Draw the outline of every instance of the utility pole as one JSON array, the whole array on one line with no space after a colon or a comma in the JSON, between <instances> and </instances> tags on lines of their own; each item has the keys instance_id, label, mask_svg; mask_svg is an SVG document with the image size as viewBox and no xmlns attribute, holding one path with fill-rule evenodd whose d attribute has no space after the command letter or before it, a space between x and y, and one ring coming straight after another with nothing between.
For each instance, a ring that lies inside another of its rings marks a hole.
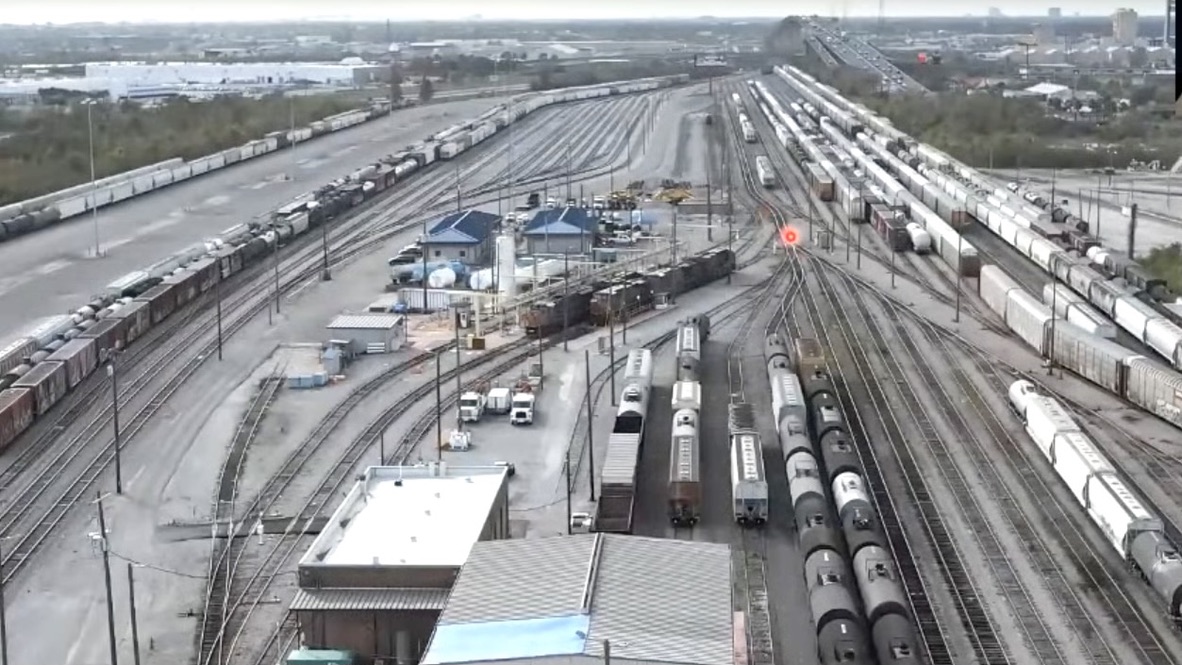
<instances>
[{"instance_id":1,"label":"utility pole","mask_svg":"<svg viewBox=\"0 0 1182 665\"><path fill-rule=\"evenodd\" d=\"M6 617L4 590L5 586L3 566L3 554L0 550L0 662L4 665L9 665L8 652L7 627Z\"/></svg>"},{"instance_id":2,"label":"utility pole","mask_svg":"<svg viewBox=\"0 0 1182 665\"><path fill-rule=\"evenodd\" d=\"M101 249L99 231L97 196L97 187L93 124L92 119L92 110L95 100L90 99L85 102L87 109L87 120L89 143L90 176L91 184L91 206L94 240L94 255L96 259L101 257Z\"/></svg>"},{"instance_id":3,"label":"utility pole","mask_svg":"<svg viewBox=\"0 0 1182 665\"><path fill-rule=\"evenodd\" d=\"M566 197L568 201L571 197L572 193L572 183L571 179L572 175L571 170L572 169L571 162L571 144L568 142L566 146Z\"/></svg>"},{"instance_id":4,"label":"utility pole","mask_svg":"<svg viewBox=\"0 0 1182 665\"><path fill-rule=\"evenodd\" d=\"M437 458L441 459L443 447L442 416L442 409L441 388L442 376L441 361L443 353L441 349L435 351L435 367L436 371L435 394L436 399L435 412L437 427Z\"/></svg>"},{"instance_id":5,"label":"utility pole","mask_svg":"<svg viewBox=\"0 0 1182 665\"><path fill-rule=\"evenodd\" d=\"M323 281L331 281L332 277L329 260L328 229L329 224L326 219L321 225L322 233L323 271L321 277Z\"/></svg>"},{"instance_id":6,"label":"utility pole","mask_svg":"<svg viewBox=\"0 0 1182 665\"><path fill-rule=\"evenodd\" d=\"M461 413L462 379L461 365L462 361L460 342L460 310L457 308L453 310L453 318L455 333L456 382L456 405L457 429L463 431L463 423Z\"/></svg>"},{"instance_id":7,"label":"utility pole","mask_svg":"<svg viewBox=\"0 0 1182 665\"><path fill-rule=\"evenodd\" d=\"M1053 371L1055 360L1055 348L1056 320L1058 317L1057 310L1058 280L1052 280L1052 308L1051 331L1047 366L1048 376L1053 375Z\"/></svg>"},{"instance_id":8,"label":"utility pole","mask_svg":"<svg viewBox=\"0 0 1182 665\"><path fill-rule=\"evenodd\" d=\"M569 300L569 252L564 252L564 270L563 293L563 348L564 352L568 351L568 333L569 317L568 317L570 301Z\"/></svg>"},{"instance_id":9,"label":"utility pole","mask_svg":"<svg viewBox=\"0 0 1182 665\"><path fill-rule=\"evenodd\" d=\"M615 343L614 334L615 330L614 325L616 307L609 296L609 311L608 315L609 323L609 371L610 381L611 403L613 407L617 406L617 399L615 383Z\"/></svg>"},{"instance_id":10,"label":"utility pole","mask_svg":"<svg viewBox=\"0 0 1182 665\"><path fill-rule=\"evenodd\" d=\"M462 212L462 196L460 170L459 164L457 161L455 168L455 181L457 213Z\"/></svg>"},{"instance_id":11,"label":"utility pole","mask_svg":"<svg viewBox=\"0 0 1182 665\"><path fill-rule=\"evenodd\" d=\"M958 232L958 244L957 242L958 253L956 269L956 292L954 322L959 323L960 317L961 295L961 284L963 272L963 256L962 252L963 242L963 234Z\"/></svg>"},{"instance_id":12,"label":"utility pole","mask_svg":"<svg viewBox=\"0 0 1182 665\"><path fill-rule=\"evenodd\" d=\"M586 393L585 398L588 427L587 434L588 449L589 489L591 501L595 501L594 472L595 461L594 460L594 437L593 433L594 425L592 405L592 385L590 367L590 357L589 350L585 349L585 375ZM614 376L614 366L608 369Z\"/></svg>"},{"instance_id":13,"label":"utility pole","mask_svg":"<svg viewBox=\"0 0 1182 665\"><path fill-rule=\"evenodd\" d=\"M1130 207L1130 215L1128 229L1128 244L1127 255L1130 260L1134 259L1135 251L1135 242L1136 228L1138 216L1138 204L1132 203ZM1097 224L1097 238L1099 232Z\"/></svg>"},{"instance_id":14,"label":"utility pole","mask_svg":"<svg viewBox=\"0 0 1182 665\"><path fill-rule=\"evenodd\" d=\"M862 243L862 231L864 224L858 224L858 234L857 241L858 245L857 258L857 269L861 269Z\"/></svg>"},{"instance_id":15,"label":"utility pole","mask_svg":"<svg viewBox=\"0 0 1182 665\"><path fill-rule=\"evenodd\" d=\"M131 628L134 665L140 665L141 661L140 652L136 604L135 585L134 581L133 564L129 562L127 564L130 624Z\"/></svg>"},{"instance_id":16,"label":"utility pole","mask_svg":"<svg viewBox=\"0 0 1182 665\"><path fill-rule=\"evenodd\" d=\"M110 660L110 665L118 665L117 644L115 622L110 561L104 510L103 511L102 495L98 494L96 500L98 511L99 532L98 537L101 548L102 560L104 571L104 580L106 592L106 603L108 623L108 629Z\"/></svg>"},{"instance_id":17,"label":"utility pole","mask_svg":"<svg viewBox=\"0 0 1182 665\"><path fill-rule=\"evenodd\" d=\"M116 366L116 361L119 351L112 348L109 352L109 358L106 370L111 381L112 399L112 418L114 438L114 458L116 482L116 493L122 495L121 437L119 417L118 384Z\"/></svg>"},{"instance_id":18,"label":"utility pole","mask_svg":"<svg viewBox=\"0 0 1182 665\"><path fill-rule=\"evenodd\" d=\"M427 222L424 220L423 227L422 239L420 243L420 247L422 255L422 272L421 279L423 298L422 314L429 312L428 287L427 275L428 271L428 239Z\"/></svg>"},{"instance_id":19,"label":"utility pole","mask_svg":"<svg viewBox=\"0 0 1182 665\"><path fill-rule=\"evenodd\" d=\"M571 467L570 450L568 445L565 455L566 496L566 509L567 535L572 535L572 488L573 480L571 474Z\"/></svg>"},{"instance_id":20,"label":"utility pole","mask_svg":"<svg viewBox=\"0 0 1182 665\"><path fill-rule=\"evenodd\" d=\"M215 286L215 290L217 327L217 352L219 361L223 361L223 325L222 302L222 291L221 287L222 281L222 276L220 260L219 257L217 266L218 276Z\"/></svg>"}]
</instances>

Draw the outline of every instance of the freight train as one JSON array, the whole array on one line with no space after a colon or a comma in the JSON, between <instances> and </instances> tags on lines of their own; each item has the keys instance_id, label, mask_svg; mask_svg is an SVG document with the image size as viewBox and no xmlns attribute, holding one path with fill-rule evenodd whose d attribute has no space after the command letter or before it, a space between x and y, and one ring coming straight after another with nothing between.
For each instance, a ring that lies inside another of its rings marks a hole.
<instances>
[{"instance_id":1,"label":"freight train","mask_svg":"<svg viewBox=\"0 0 1182 665\"><path fill-rule=\"evenodd\" d=\"M910 156L899 172L913 171L928 182L922 188L930 199L938 198L931 184L954 202L945 213L951 223L957 210L964 210L963 223L980 223L1102 314L1165 359L1175 369L1182 369L1182 316L1153 300L1163 295L1163 285L1138 266L1101 247L1098 241L1086 235L1086 226L1050 205L1052 219L1026 210L1039 202L1024 194L1015 202L1013 196L1025 190L1013 182L1007 191L973 169L895 129L890 121L848 100L793 67L777 68L778 75L819 103L823 116L850 136L876 136L875 145L895 146L897 163L900 146ZM1050 324L1051 312L1034 299L1014 295L1010 300L1022 301L1007 312L1003 306L1008 296L996 296L997 284L987 284L989 278L981 279L981 289L994 288L991 307L1007 320L1007 325L1045 357L1175 425L1182 426L1182 374L1104 339L1105 323L1081 321L1085 315L1075 314L1075 325ZM913 176L913 185L925 183ZM936 250L942 241L933 237ZM895 232L884 222L884 231Z\"/></svg>"},{"instance_id":2,"label":"freight train","mask_svg":"<svg viewBox=\"0 0 1182 665\"><path fill-rule=\"evenodd\" d=\"M89 211L106 207L227 167L289 147L296 144L388 115L392 110L388 101L371 101L366 108L342 113L297 129L273 132L260 139L190 161L175 158L27 200L0 207L0 241L17 237L83 214Z\"/></svg>"},{"instance_id":3,"label":"freight train","mask_svg":"<svg viewBox=\"0 0 1182 665\"><path fill-rule=\"evenodd\" d=\"M277 210L268 220L237 224L218 235L112 282L89 302L71 313L33 322L0 347L0 447L1 451L106 360L112 349L124 349L157 324L230 277L270 255L278 247L338 218L341 214L388 189L440 159L450 159L485 140L495 131L546 105L644 91L684 82L687 77L677 76L561 90L517 97L512 103L499 105L473 121L455 126L401 152L364 167ZM32 373L43 362L61 363L52 365Z\"/></svg>"},{"instance_id":4,"label":"freight train","mask_svg":"<svg viewBox=\"0 0 1182 665\"><path fill-rule=\"evenodd\" d=\"M1098 526L1105 539L1121 558L1136 569L1165 603L1166 612L1177 622L1182 620L1182 562L1176 547L1166 536L1161 518L1145 507L1128 486L1120 479L1111 463L1057 400L1037 393L1035 385L1020 379L1009 388L1010 403L1023 420L1027 433L1092 521Z\"/></svg>"},{"instance_id":5,"label":"freight train","mask_svg":"<svg viewBox=\"0 0 1182 665\"><path fill-rule=\"evenodd\" d=\"M604 327L613 321L618 323L626 317L651 309L654 304L656 295L661 293L676 296L713 282L733 272L736 264L734 251L721 248L710 250L702 254L684 259L671 269L658 269L642 274L635 273L618 278L610 285L595 292L592 297L588 313L592 324Z\"/></svg>"},{"instance_id":6,"label":"freight train","mask_svg":"<svg viewBox=\"0 0 1182 665\"><path fill-rule=\"evenodd\" d=\"M921 658L905 591L900 581L888 543L864 483L861 464L838 407L835 386L827 374L825 352L815 339L797 338L793 354L781 337L773 335L765 341L765 357L781 449L784 458L791 501L804 565L811 612L817 632L821 665L851 664L870 665L874 653L881 664L918 665ZM859 594L864 612L860 610L854 594ZM831 490L832 502L827 497L826 489Z\"/></svg>"},{"instance_id":7,"label":"freight train","mask_svg":"<svg viewBox=\"0 0 1182 665\"><path fill-rule=\"evenodd\" d=\"M622 389L617 413L609 439L600 478L600 494L593 523L594 530L601 532L627 533L631 531L638 476L637 472L651 395L653 372L653 355L649 349L635 349L629 352L624 371Z\"/></svg>"},{"instance_id":8,"label":"freight train","mask_svg":"<svg viewBox=\"0 0 1182 665\"><path fill-rule=\"evenodd\" d=\"M746 402L736 402L728 406L728 431L730 446L730 460L733 514L735 521L742 525L762 526L767 522L769 515L769 493L766 473L764 465L762 443L756 425L753 405Z\"/></svg>"},{"instance_id":9,"label":"freight train","mask_svg":"<svg viewBox=\"0 0 1182 665\"><path fill-rule=\"evenodd\" d=\"M669 517L674 526L692 526L700 520L702 499L700 450L701 446L699 419L702 401L700 374L702 343L709 335L709 318L704 314L680 323L675 334L676 344L675 354L676 378L672 393L673 420L670 453L668 496Z\"/></svg>"}]
</instances>

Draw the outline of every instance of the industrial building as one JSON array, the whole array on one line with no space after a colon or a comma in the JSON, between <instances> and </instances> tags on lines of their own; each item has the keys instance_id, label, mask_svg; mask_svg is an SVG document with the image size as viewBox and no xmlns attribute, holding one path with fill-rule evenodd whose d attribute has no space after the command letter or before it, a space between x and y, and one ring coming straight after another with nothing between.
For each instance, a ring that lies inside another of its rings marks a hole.
<instances>
[{"instance_id":1,"label":"industrial building","mask_svg":"<svg viewBox=\"0 0 1182 665\"><path fill-rule=\"evenodd\" d=\"M363 314L347 314L336 317L327 327L332 341L347 342L347 349L351 355L388 353L399 350L407 339L407 335L405 317L397 314L387 313L365 313Z\"/></svg>"},{"instance_id":2,"label":"industrial building","mask_svg":"<svg viewBox=\"0 0 1182 665\"><path fill-rule=\"evenodd\" d=\"M1138 15L1135 10L1127 8L1121 8L1116 10L1112 17L1113 35L1113 39L1118 45L1130 46L1135 44L1138 34Z\"/></svg>"},{"instance_id":3,"label":"industrial building","mask_svg":"<svg viewBox=\"0 0 1182 665\"><path fill-rule=\"evenodd\" d=\"M730 549L728 545L606 534L584 535L477 543L461 572L423 658L423 665L496 662L500 665L550 664L587 665L604 662L604 643L609 641L611 662L621 665L676 663L680 665L734 665L734 639Z\"/></svg>"},{"instance_id":4,"label":"industrial building","mask_svg":"<svg viewBox=\"0 0 1182 665\"><path fill-rule=\"evenodd\" d=\"M494 214L477 210L466 210L453 213L445 217L429 230L424 245L425 250L430 261L457 261L471 265L487 265L492 259L494 253L495 237L501 226L501 217Z\"/></svg>"},{"instance_id":5,"label":"industrial building","mask_svg":"<svg viewBox=\"0 0 1182 665\"><path fill-rule=\"evenodd\" d=\"M390 75L388 66L369 64L352 58L340 63L237 63L181 62L143 63L126 62L86 64L86 77L122 81L129 85L158 85L187 83L273 85L304 83L344 86L358 86L382 80Z\"/></svg>"},{"instance_id":6,"label":"industrial building","mask_svg":"<svg viewBox=\"0 0 1182 665\"><path fill-rule=\"evenodd\" d=\"M586 209L579 207L564 207L539 211L526 226L522 234L526 241L528 252L532 254L567 254L576 255L589 253L594 246L595 235L598 227L597 221Z\"/></svg>"},{"instance_id":7,"label":"industrial building","mask_svg":"<svg viewBox=\"0 0 1182 665\"><path fill-rule=\"evenodd\" d=\"M302 645L311 648L342 649L357 653L359 664L366 665L385 658L386 662L410 663L418 661L454 582L476 542L509 537L508 478L505 467L457 467L438 462L413 466L369 468L346 497L299 563L299 588L291 606L299 625Z\"/></svg>"}]
</instances>

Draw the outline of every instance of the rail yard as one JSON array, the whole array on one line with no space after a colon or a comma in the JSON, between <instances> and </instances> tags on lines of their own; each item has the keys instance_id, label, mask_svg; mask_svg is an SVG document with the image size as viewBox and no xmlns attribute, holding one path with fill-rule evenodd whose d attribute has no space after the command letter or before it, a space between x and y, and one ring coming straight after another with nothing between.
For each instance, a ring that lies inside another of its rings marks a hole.
<instances>
[{"instance_id":1,"label":"rail yard","mask_svg":"<svg viewBox=\"0 0 1182 665\"><path fill-rule=\"evenodd\" d=\"M347 653L352 662L460 663L525 658L498 646L476 656L447 641L461 623L449 605L474 585L490 540L593 539L592 557L623 557L620 539L686 557L691 548L729 547L732 613L716 612L719 571L628 579L628 592L711 608L691 619L666 607L663 652L645 652L644 620L597 625L594 616L628 602L590 599L610 567L578 562L583 613L615 657L709 665L1045 663L1181 664L1182 490L1182 324L1165 288L1047 194L959 164L792 66L703 82L669 76L440 106L396 128L381 109L322 140L277 142L249 164L179 182L169 163L169 187L98 211L106 257L84 261L90 226L82 219L10 238L0 249L30 264L9 269L0 296L12 334L0 356L1 560L12 661L81 664L114 660L207 665L277 663L298 649ZM77 192L38 202L20 216L76 203ZM425 488L381 517L386 494ZM48 248L69 238L68 257L55 264ZM238 215L212 192L233 189ZM147 218L179 220L141 233ZM565 563L537 573L561 578Z\"/></svg>"}]
</instances>

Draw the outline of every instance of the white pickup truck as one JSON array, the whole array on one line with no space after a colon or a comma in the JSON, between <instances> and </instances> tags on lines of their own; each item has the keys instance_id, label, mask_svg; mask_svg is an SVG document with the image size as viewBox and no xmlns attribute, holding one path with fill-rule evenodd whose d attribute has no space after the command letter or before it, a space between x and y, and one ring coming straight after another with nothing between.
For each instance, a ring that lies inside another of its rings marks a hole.
<instances>
[{"instance_id":1,"label":"white pickup truck","mask_svg":"<svg viewBox=\"0 0 1182 665\"><path fill-rule=\"evenodd\" d=\"M460 413L460 418L462 422L478 422L484 413L486 403L486 399L483 394L476 392L466 392L461 395L459 403Z\"/></svg>"},{"instance_id":2,"label":"white pickup truck","mask_svg":"<svg viewBox=\"0 0 1182 665\"><path fill-rule=\"evenodd\" d=\"M510 423L513 425L528 425L533 423L535 400L535 395L531 392L518 392L513 395L510 416Z\"/></svg>"}]
</instances>

